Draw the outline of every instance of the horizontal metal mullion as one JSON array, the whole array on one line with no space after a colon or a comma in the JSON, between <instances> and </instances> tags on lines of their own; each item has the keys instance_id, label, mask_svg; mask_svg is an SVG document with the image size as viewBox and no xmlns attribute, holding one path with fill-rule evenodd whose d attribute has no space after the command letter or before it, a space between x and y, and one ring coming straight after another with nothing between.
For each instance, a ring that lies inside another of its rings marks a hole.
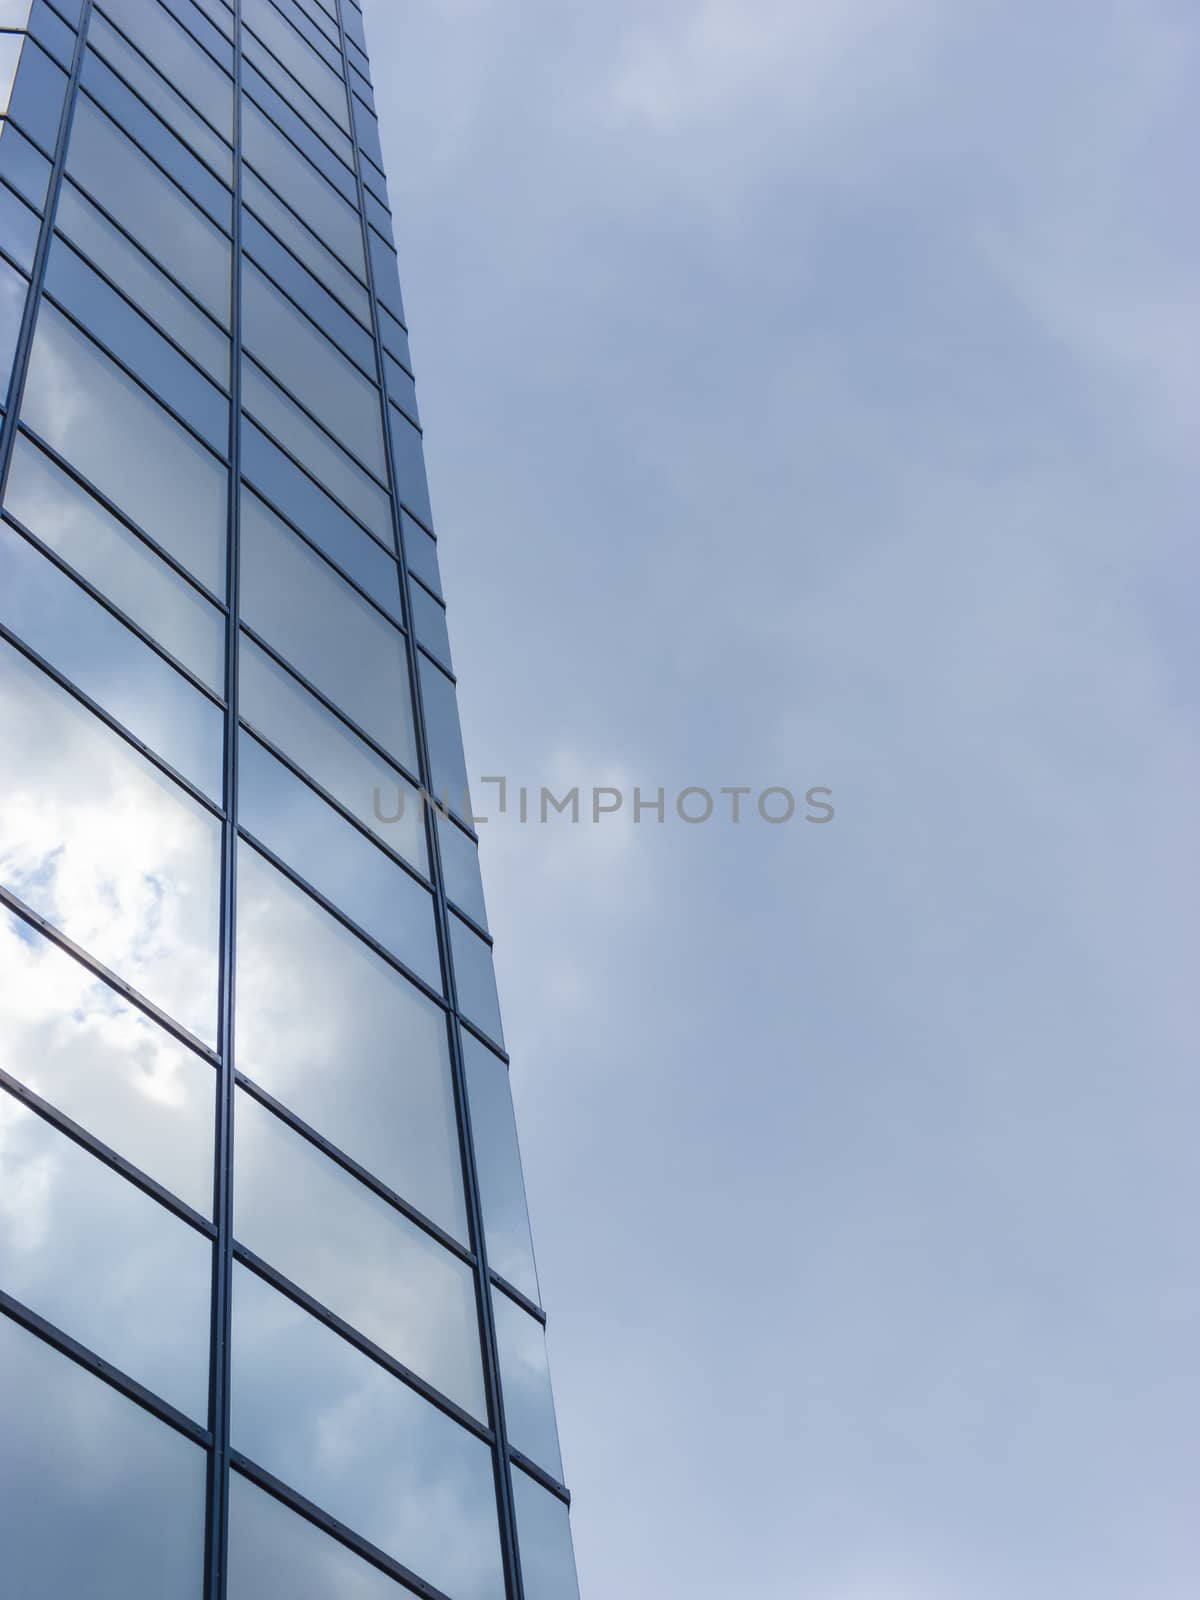
<instances>
[{"instance_id":1,"label":"horizontal metal mullion","mask_svg":"<svg viewBox=\"0 0 1200 1600\"><path fill-rule=\"evenodd\" d=\"M442 1247L468 1266L474 1266L474 1253L359 1162L302 1119L284 1103L268 1092L253 1079L238 1071L235 1078L238 1085L294 1132L316 1148L328 1159L399 1212Z\"/></svg>"},{"instance_id":2,"label":"horizontal metal mullion","mask_svg":"<svg viewBox=\"0 0 1200 1600\"><path fill-rule=\"evenodd\" d=\"M224 821L224 810L189 779L172 766L149 745L132 732L71 679L64 674L0 620L0 637L16 649L114 733L130 745L157 769L174 782L215 818Z\"/></svg>"},{"instance_id":3,"label":"horizontal metal mullion","mask_svg":"<svg viewBox=\"0 0 1200 1600\"><path fill-rule=\"evenodd\" d=\"M569 1490L560 1482L530 1458L510 1444L508 1452L510 1462L521 1469L569 1508L572 1498Z\"/></svg>"},{"instance_id":4,"label":"horizontal metal mullion","mask_svg":"<svg viewBox=\"0 0 1200 1600\"><path fill-rule=\"evenodd\" d=\"M33 546L67 577L185 679L217 708L223 711L227 708L225 700L160 643L148 634L105 594L9 512L0 513L4 521Z\"/></svg>"},{"instance_id":5,"label":"horizontal metal mullion","mask_svg":"<svg viewBox=\"0 0 1200 1600\"><path fill-rule=\"evenodd\" d=\"M218 1054L155 1004L67 936L63 931L5 887L0 884L0 904L36 930L133 1006L214 1067L220 1065Z\"/></svg>"},{"instance_id":6,"label":"horizontal metal mullion","mask_svg":"<svg viewBox=\"0 0 1200 1600\"><path fill-rule=\"evenodd\" d=\"M158 1202L178 1219L212 1241L217 1237L214 1224L161 1184L35 1092L5 1069L0 1068L0 1087L74 1143L127 1180L148 1197Z\"/></svg>"},{"instance_id":7,"label":"horizontal metal mullion","mask_svg":"<svg viewBox=\"0 0 1200 1600\"><path fill-rule=\"evenodd\" d=\"M237 1241L235 1223L233 1251L234 1259L341 1338L348 1344L417 1394L429 1404L484 1443L490 1446L494 1441L493 1431L406 1365L393 1356L247 1247Z\"/></svg>"},{"instance_id":8,"label":"horizontal metal mullion","mask_svg":"<svg viewBox=\"0 0 1200 1600\"><path fill-rule=\"evenodd\" d=\"M206 1450L211 1447L211 1433L123 1371L105 1360L80 1342L5 1291L0 1290L0 1314L6 1315L74 1362L173 1429Z\"/></svg>"},{"instance_id":9,"label":"horizontal metal mullion","mask_svg":"<svg viewBox=\"0 0 1200 1600\"><path fill-rule=\"evenodd\" d=\"M536 1302L532 1300L498 1272L492 1269L490 1275L493 1286L499 1289L544 1327L547 1323L547 1315L544 1309Z\"/></svg>"}]
</instances>

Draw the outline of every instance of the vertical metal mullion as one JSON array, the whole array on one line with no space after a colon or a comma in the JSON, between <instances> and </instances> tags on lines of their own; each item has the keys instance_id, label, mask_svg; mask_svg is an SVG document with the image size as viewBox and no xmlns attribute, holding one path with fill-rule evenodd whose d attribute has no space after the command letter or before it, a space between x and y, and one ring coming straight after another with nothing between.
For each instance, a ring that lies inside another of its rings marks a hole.
<instances>
[{"instance_id":1,"label":"vertical metal mullion","mask_svg":"<svg viewBox=\"0 0 1200 1600\"><path fill-rule=\"evenodd\" d=\"M424 809L436 919L450 1007L451 1060L472 1243L475 1255L476 1290L483 1344L485 1382L494 1433L493 1458L502 1552L509 1600L524 1600L499 1365L499 1358L470 1115L450 937L450 915L442 867L435 806L426 802ZM338 23L354 149L355 173L375 350L396 549L400 560L401 600L421 784L427 796L435 795L420 677L420 657L415 636L398 487L392 448L392 428L369 238L361 155L355 135L356 111L349 72L343 11L345 0L337 0Z\"/></svg>"},{"instance_id":2,"label":"vertical metal mullion","mask_svg":"<svg viewBox=\"0 0 1200 1600\"><path fill-rule=\"evenodd\" d=\"M17 341L10 377L7 409L0 423L0 500L6 490L30 356L60 194L93 0L83 0L64 102L30 278L30 284ZM25 32L26 41L33 37Z\"/></svg>"},{"instance_id":3,"label":"vertical metal mullion","mask_svg":"<svg viewBox=\"0 0 1200 1600\"><path fill-rule=\"evenodd\" d=\"M221 941L218 1092L215 1125L214 1212L217 1234L214 1250L210 1353L210 1428L213 1442L210 1454L206 1524L205 1592L207 1600L222 1600L226 1592L230 1455L230 1399L233 1245L233 1159L237 835L238 671L238 633L240 602L240 501L242 151L242 36L240 0L235 0L233 97L234 177L231 250L230 339L230 412L226 582L226 705L223 800L226 814L222 838Z\"/></svg>"}]
</instances>

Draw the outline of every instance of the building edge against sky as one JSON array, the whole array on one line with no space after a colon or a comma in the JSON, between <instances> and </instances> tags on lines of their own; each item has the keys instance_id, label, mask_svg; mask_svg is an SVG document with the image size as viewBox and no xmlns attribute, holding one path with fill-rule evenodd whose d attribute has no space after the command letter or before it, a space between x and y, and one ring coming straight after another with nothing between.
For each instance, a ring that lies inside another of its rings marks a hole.
<instances>
[{"instance_id":1,"label":"building edge against sky","mask_svg":"<svg viewBox=\"0 0 1200 1600\"><path fill-rule=\"evenodd\" d=\"M6 1590L14 1595L399 1600L578 1600L567 1507L466 776L409 349L362 17L351 0L0 0L0 1238L0 1538Z\"/></svg>"}]
</instances>

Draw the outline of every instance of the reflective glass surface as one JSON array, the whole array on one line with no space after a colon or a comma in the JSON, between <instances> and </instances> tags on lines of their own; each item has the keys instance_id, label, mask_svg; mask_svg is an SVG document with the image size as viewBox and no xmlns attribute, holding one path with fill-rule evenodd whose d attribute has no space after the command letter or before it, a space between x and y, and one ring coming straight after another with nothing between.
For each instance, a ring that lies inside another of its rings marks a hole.
<instances>
[{"instance_id":1,"label":"reflective glass surface","mask_svg":"<svg viewBox=\"0 0 1200 1600\"><path fill-rule=\"evenodd\" d=\"M104 1600L198 1600L203 1562L205 1511L205 1455L195 1445L9 1319L0 1314L0 1412L4 1420L4 1449L0 1453L0 1537L6 1594L17 1600L62 1600L69 1596Z\"/></svg>"},{"instance_id":2,"label":"reflective glass surface","mask_svg":"<svg viewBox=\"0 0 1200 1600\"><path fill-rule=\"evenodd\" d=\"M216 1024L219 822L6 643L0 642L0 785L5 795L5 827L0 852L0 881L90 953L209 1044L214 1044Z\"/></svg>"},{"instance_id":3,"label":"reflective glass surface","mask_svg":"<svg viewBox=\"0 0 1200 1600\"><path fill-rule=\"evenodd\" d=\"M428 526L432 524L432 514L420 432L394 404L390 406L391 452L395 472L398 497L417 519Z\"/></svg>"},{"instance_id":4,"label":"reflective glass surface","mask_svg":"<svg viewBox=\"0 0 1200 1600\"><path fill-rule=\"evenodd\" d=\"M27 280L6 261L0 259L0 405L6 394L29 285Z\"/></svg>"},{"instance_id":5,"label":"reflective glass surface","mask_svg":"<svg viewBox=\"0 0 1200 1600\"><path fill-rule=\"evenodd\" d=\"M406 562L411 573L435 595L442 596L442 589L436 539L406 514L402 514L402 527Z\"/></svg>"},{"instance_id":6,"label":"reflective glass surface","mask_svg":"<svg viewBox=\"0 0 1200 1600\"><path fill-rule=\"evenodd\" d=\"M103 0L103 10L154 64L192 103L225 138L232 138L233 82L199 46L193 38L158 0ZM192 27L199 29L203 23L192 12Z\"/></svg>"},{"instance_id":7,"label":"reflective glass surface","mask_svg":"<svg viewBox=\"0 0 1200 1600\"><path fill-rule=\"evenodd\" d=\"M201 1213L210 1214L212 1205L215 1072L209 1063L185 1047L88 970L7 910L0 912L0 1067Z\"/></svg>"},{"instance_id":8,"label":"reflective glass surface","mask_svg":"<svg viewBox=\"0 0 1200 1600\"><path fill-rule=\"evenodd\" d=\"M128 240L70 180L63 185L56 214L56 228L126 293L149 318L206 370L217 383L227 387L229 378L230 345L228 336L145 255Z\"/></svg>"},{"instance_id":9,"label":"reflective glass surface","mask_svg":"<svg viewBox=\"0 0 1200 1600\"><path fill-rule=\"evenodd\" d=\"M226 452L229 435L229 409L227 397L174 348L170 342L67 243L56 238L51 249L46 272L45 291L144 384L220 454Z\"/></svg>"},{"instance_id":10,"label":"reflective glass surface","mask_svg":"<svg viewBox=\"0 0 1200 1600\"><path fill-rule=\"evenodd\" d=\"M423 654L420 658L420 674L434 792L439 802L448 802L449 808L458 815L469 816L468 780L454 684Z\"/></svg>"},{"instance_id":11,"label":"reflective glass surface","mask_svg":"<svg viewBox=\"0 0 1200 1600\"><path fill-rule=\"evenodd\" d=\"M412 589L413 625L417 640L447 668L451 669L451 657L445 607L428 594L420 584L413 584Z\"/></svg>"},{"instance_id":12,"label":"reflective glass surface","mask_svg":"<svg viewBox=\"0 0 1200 1600\"><path fill-rule=\"evenodd\" d=\"M403 637L253 495L243 492L241 534L241 618L375 740L411 769L415 766L415 744Z\"/></svg>"},{"instance_id":13,"label":"reflective glass surface","mask_svg":"<svg viewBox=\"0 0 1200 1600\"><path fill-rule=\"evenodd\" d=\"M358 1331L481 1420L487 1420L473 1272L395 1208L342 1169L245 1092L239 1090L236 1117L234 1232L238 1240Z\"/></svg>"},{"instance_id":14,"label":"reflective glass surface","mask_svg":"<svg viewBox=\"0 0 1200 1600\"><path fill-rule=\"evenodd\" d=\"M567 1506L515 1466L512 1473L525 1600L580 1600Z\"/></svg>"},{"instance_id":15,"label":"reflective glass surface","mask_svg":"<svg viewBox=\"0 0 1200 1600\"><path fill-rule=\"evenodd\" d=\"M317 172L250 101L245 102L243 114L243 155L258 174L343 263L360 276L366 272L360 221L351 205ZM257 210L256 201L248 195L248 203Z\"/></svg>"},{"instance_id":16,"label":"reflective glass surface","mask_svg":"<svg viewBox=\"0 0 1200 1600\"><path fill-rule=\"evenodd\" d=\"M40 210L45 202L51 169L49 160L12 124L0 120L0 175L32 204Z\"/></svg>"},{"instance_id":17,"label":"reflective glass surface","mask_svg":"<svg viewBox=\"0 0 1200 1600\"><path fill-rule=\"evenodd\" d=\"M287 1600L409 1600L411 1592L236 1472L231 1480L228 1573L228 1600L262 1600L271 1595L287 1596Z\"/></svg>"},{"instance_id":18,"label":"reflective glass surface","mask_svg":"<svg viewBox=\"0 0 1200 1600\"><path fill-rule=\"evenodd\" d=\"M247 846L239 851L238 920L237 1060L238 1068L397 1193L461 1241L466 1238L466 1218L445 1016L440 1009Z\"/></svg>"},{"instance_id":19,"label":"reflective glass surface","mask_svg":"<svg viewBox=\"0 0 1200 1600\"><path fill-rule=\"evenodd\" d=\"M28 39L21 53L9 100L7 115L49 156L54 155L67 85L67 75L35 41Z\"/></svg>"},{"instance_id":20,"label":"reflective glass surface","mask_svg":"<svg viewBox=\"0 0 1200 1600\"><path fill-rule=\"evenodd\" d=\"M225 183L232 183L233 159L228 145L188 103L197 96L204 81L204 66L209 67L217 80L225 77L209 58L195 48L185 57L184 34L174 28L180 42L174 54L181 58L173 65L162 64L162 69L171 75L170 83L100 14L95 14L89 24L88 43L187 144ZM156 12L164 18L164 31L172 25L158 0L145 0L145 13ZM188 86L187 99L175 85ZM224 99L231 106L232 95L227 89Z\"/></svg>"},{"instance_id":21,"label":"reflective glass surface","mask_svg":"<svg viewBox=\"0 0 1200 1600\"><path fill-rule=\"evenodd\" d=\"M463 1050L474 1147L489 1267L537 1304L540 1300L508 1070L504 1062L471 1035L463 1033Z\"/></svg>"},{"instance_id":22,"label":"reflective glass surface","mask_svg":"<svg viewBox=\"0 0 1200 1600\"><path fill-rule=\"evenodd\" d=\"M40 308L23 399L22 419L214 593L223 594L227 497L225 468L51 305ZM130 438L140 441L136 453L128 448Z\"/></svg>"},{"instance_id":23,"label":"reflective glass surface","mask_svg":"<svg viewBox=\"0 0 1200 1600\"><path fill-rule=\"evenodd\" d=\"M225 620L217 609L27 438L22 435L16 440L4 507L216 692L223 693Z\"/></svg>"},{"instance_id":24,"label":"reflective glass surface","mask_svg":"<svg viewBox=\"0 0 1200 1600\"><path fill-rule=\"evenodd\" d=\"M272 232L360 321L368 321L370 316L370 300L360 281L290 209L250 169L243 172L243 195L245 203Z\"/></svg>"},{"instance_id":25,"label":"reflective glass surface","mask_svg":"<svg viewBox=\"0 0 1200 1600\"><path fill-rule=\"evenodd\" d=\"M305 42L268 0L243 0L242 13L244 21L319 107L329 114L341 129L349 130L349 118L345 86L323 56Z\"/></svg>"},{"instance_id":26,"label":"reflective glass surface","mask_svg":"<svg viewBox=\"0 0 1200 1600\"><path fill-rule=\"evenodd\" d=\"M243 220L243 248L256 262L316 323L336 343L370 376L374 375L376 365L374 343L368 331L344 308L339 300L246 208Z\"/></svg>"},{"instance_id":27,"label":"reflective glass surface","mask_svg":"<svg viewBox=\"0 0 1200 1600\"><path fill-rule=\"evenodd\" d=\"M435 810L445 885L448 898L483 927L487 927L486 911L478 857L478 848L469 836L439 810Z\"/></svg>"},{"instance_id":28,"label":"reflective glass surface","mask_svg":"<svg viewBox=\"0 0 1200 1600\"><path fill-rule=\"evenodd\" d=\"M319 795L246 733L239 740L239 823L372 938L395 955L435 989L441 989L441 971L431 894L397 864L379 851L377 845L332 809Z\"/></svg>"},{"instance_id":29,"label":"reflective glass surface","mask_svg":"<svg viewBox=\"0 0 1200 1600\"><path fill-rule=\"evenodd\" d=\"M39 230L39 220L35 212L8 187L0 183L0 248L27 274L32 268ZM9 326L15 303L17 320L24 302L24 291L14 288L15 275L8 276L10 269L6 266L0 280L0 317L5 328ZM7 387L7 369L0 372L0 387Z\"/></svg>"},{"instance_id":30,"label":"reflective glass surface","mask_svg":"<svg viewBox=\"0 0 1200 1600\"><path fill-rule=\"evenodd\" d=\"M471 928L452 912L450 919L450 934L459 1009L463 1015L498 1043L503 1044L502 1028L491 947Z\"/></svg>"},{"instance_id":31,"label":"reflective glass surface","mask_svg":"<svg viewBox=\"0 0 1200 1600\"><path fill-rule=\"evenodd\" d=\"M385 473L379 391L252 263L246 261L243 272L244 341L247 349L338 439L376 473Z\"/></svg>"},{"instance_id":32,"label":"reflective glass surface","mask_svg":"<svg viewBox=\"0 0 1200 1600\"><path fill-rule=\"evenodd\" d=\"M190 781L218 802L221 795L224 713L13 528L0 524L0 621Z\"/></svg>"},{"instance_id":33,"label":"reflective glass surface","mask_svg":"<svg viewBox=\"0 0 1200 1600\"><path fill-rule=\"evenodd\" d=\"M211 1280L211 1247L202 1236L6 1092L0 1091L0 1277L5 1291L198 1421L207 1414L209 1297Z\"/></svg>"},{"instance_id":34,"label":"reflective glass surface","mask_svg":"<svg viewBox=\"0 0 1200 1600\"><path fill-rule=\"evenodd\" d=\"M224 235L87 96L78 97L68 153L67 172L160 264L224 325L228 322L230 305L230 246Z\"/></svg>"},{"instance_id":35,"label":"reflective glass surface","mask_svg":"<svg viewBox=\"0 0 1200 1600\"><path fill-rule=\"evenodd\" d=\"M428 861L419 791L371 749L253 641L242 636L239 701L240 715L307 773L390 848L427 873Z\"/></svg>"},{"instance_id":36,"label":"reflective glass surface","mask_svg":"<svg viewBox=\"0 0 1200 1600\"><path fill-rule=\"evenodd\" d=\"M563 1475L546 1347L545 1330L541 1324L500 1290L493 1289L492 1294L507 1431L510 1443L560 1482Z\"/></svg>"},{"instance_id":37,"label":"reflective glass surface","mask_svg":"<svg viewBox=\"0 0 1200 1600\"><path fill-rule=\"evenodd\" d=\"M493 1474L489 1448L335 1333L246 1270L235 1266L233 1321L232 1439L234 1447L456 1600L503 1600L505 1587L501 1565Z\"/></svg>"}]
</instances>

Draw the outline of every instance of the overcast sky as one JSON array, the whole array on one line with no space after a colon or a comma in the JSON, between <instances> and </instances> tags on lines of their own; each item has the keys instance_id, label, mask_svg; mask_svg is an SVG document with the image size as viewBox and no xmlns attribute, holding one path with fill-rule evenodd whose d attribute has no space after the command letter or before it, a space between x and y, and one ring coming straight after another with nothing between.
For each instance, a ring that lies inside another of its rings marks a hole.
<instances>
[{"instance_id":1,"label":"overcast sky","mask_svg":"<svg viewBox=\"0 0 1200 1600\"><path fill-rule=\"evenodd\" d=\"M832 787L833 821L484 825L484 865L545 1299L584 1600L1194 1600L1200 1584L1200 1301L1195 1254L1200 1086L1195 1069L1196 527L1200 360L1195 144L1200 18L1188 0L691 0L368 0L367 9L471 769L531 785Z\"/></svg>"}]
</instances>

